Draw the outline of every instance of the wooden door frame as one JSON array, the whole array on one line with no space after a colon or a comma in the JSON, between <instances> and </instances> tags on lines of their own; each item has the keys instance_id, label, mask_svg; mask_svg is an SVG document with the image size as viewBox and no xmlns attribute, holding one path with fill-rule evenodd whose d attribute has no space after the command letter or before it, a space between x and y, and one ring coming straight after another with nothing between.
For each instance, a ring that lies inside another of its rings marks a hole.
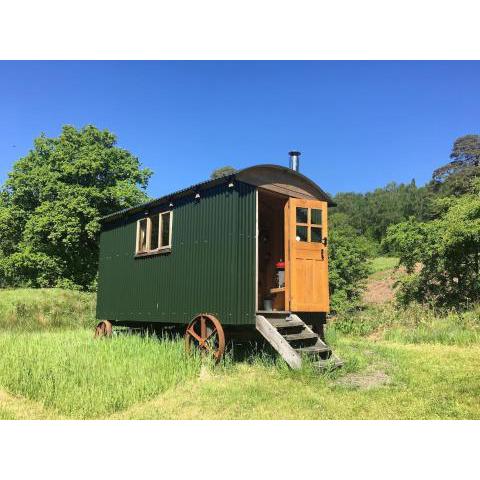
<instances>
[{"instance_id":1,"label":"wooden door frame","mask_svg":"<svg viewBox=\"0 0 480 480\"><path fill-rule=\"evenodd\" d=\"M255 247L255 305L256 311L263 311L263 305L259 305L259 279L260 275L259 268L259 245L260 239L259 235L261 226L260 223L260 195L264 194L265 196L279 199L285 202L285 206L288 205L290 198L294 198L283 193L279 193L259 186L256 190L256 197L255 226L255 236L256 238ZM286 242L284 237L284 253L286 248ZM284 212L282 222L286 218ZM285 236L285 224L284 226L284 234ZM284 257L285 259L285 252Z\"/></svg>"},{"instance_id":2,"label":"wooden door frame","mask_svg":"<svg viewBox=\"0 0 480 480\"><path fill-rule=\"evenodd\" d=\"M290 291L291 280L290 255L290 243L289 239L290 235L290 198L289 198L284 208L284 245L285 253L284 251L285 259L284 258L285 266L285 311L292 311L290 306L291 302Z\"/></svg>"},{"instance_id":3,"label":"wooden door frame","mask_svg":"<svg viewBox=\"0 0 480 480\"><path fill-rule=\"evenodd\" d=\"M318 202L322 203L322 226L322 237L328 239L328 203L322 200L312 199L298 199L291 196L285 206L284 215L285 220L284 223L285 269L285 309L288 311L292 311L291 304L292 277L291 250L290 252L291 241L290 237L293 231L293 227L297 225L296 221L292 227L291 223L293 219L294 212L291 211L291 200L295 200L296 206L303 206L310 209L315 207L311 204L314 202ZM310 241L311 231L311 222L310 213L306 223L310 226L307 229L307 237ZM325 249L327 274L327 289L328 287L328 251L325 244L324 249ZM325 312L329 312L329 294L327 298L328 307Z\"/></svg>"}]
</instances>

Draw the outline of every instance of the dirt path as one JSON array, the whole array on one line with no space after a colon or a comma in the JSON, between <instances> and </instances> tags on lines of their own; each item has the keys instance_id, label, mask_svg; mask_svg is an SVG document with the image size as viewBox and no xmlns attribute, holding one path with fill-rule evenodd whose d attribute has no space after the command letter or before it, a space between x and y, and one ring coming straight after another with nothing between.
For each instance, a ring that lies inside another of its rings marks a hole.
<instances>
[{"instance_id":1,"label":"dirt path","mask_svg":"<svg viewBox=\"0 0 480 480\"><path fill-rule=\"evenodd\" d=\"M394 269L390 269L382 272L378 272L370 276L367 282L367 287L363 296L364 303L375 304L381 304L389 302L393 300L395 295L395 290L394 285L397 280L400 273Z\"/></svg>"},{"instance_id":2,"label":"dirt path","mask_svg":"<svg viewBox=\"0 0 480 480\"><path fill-rule=\"evenodd\" d=\"M396 281L396 276L392 273L386 278L379 280L369 280L365 291L363 297L364 303L375 304L381 304L389 302L393 300L395 293L394 284Z\"/></svg>"},{"instance_id":3,"label":"dirt path","mask_svg":"<svg viewBox=\"0 0 480 480\"><path fill-rule=\"evenodd\" d=\"M9 419L22 420L29 419L27 420L61 419L62 417L55 413L48 412L41 403L30 400L24 397L12 395L4 390L0 389L0 419L9 420Z\"/></svg>"}]
</instances>

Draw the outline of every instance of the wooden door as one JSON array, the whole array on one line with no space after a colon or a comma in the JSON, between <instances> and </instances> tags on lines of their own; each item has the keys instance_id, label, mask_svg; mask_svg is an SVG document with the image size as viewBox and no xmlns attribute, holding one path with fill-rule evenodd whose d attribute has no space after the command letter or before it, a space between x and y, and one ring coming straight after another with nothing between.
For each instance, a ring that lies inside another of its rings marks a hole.
<instances>
[{"instance_id":1,"label":"wooden door","mask_svg":"<svg viewBox=\"0 0 480 480\"><path fill-rule=\"evenodd\" d=\"M290 198L285 207L285 253L286 263L285 267L286 281L285 290L286 310L301 312L329 312L329 306L327 235L327 203L321 201Z\"/></svg>"}]
</instances>

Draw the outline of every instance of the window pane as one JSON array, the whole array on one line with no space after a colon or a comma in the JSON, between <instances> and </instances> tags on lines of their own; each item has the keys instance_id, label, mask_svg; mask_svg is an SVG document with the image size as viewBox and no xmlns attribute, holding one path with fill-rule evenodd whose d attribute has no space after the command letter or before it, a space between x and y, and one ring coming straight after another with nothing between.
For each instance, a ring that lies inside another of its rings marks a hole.
<instances>
[{"instance_id":1,"label":"window pane","mask_svg":"<svg viewBox=\"0 0 480 480\"><path fill-rule=\"evenodd\" d=\"M172 213L168 212L161 215L162 220L161 247L169 246L170 242L170 216L171 214Z\"/></svg>"},{"instance_id":2,"label":"window pane","mask_svg":"<svg viewBox=\"0 0 480 480\"><path fill-rule=\"evenodd\" d=\"M147 225L147 221L148 220L144 219L140 221L139 233L138 246L138 251L142 252L147 250L146 249L146 242L147 238L146 237Z\"/></svg>"},{"instance_id":3,"label":"window pane","mask_svg":"<svg viewBox=\"0 0 480 480\"><path fill-rule=\"evenodd\" d=\"M314 224L321 225L322 223L322 210L320 209L311 209L311 223Z\"/></svg>"},{"instance_id":4,"label":"window pane","mask_svg":"<svg viewBox=\"0 0 480 480\"><path fill-rule=\"evenodd\" d=\"M308 210L307 208L297 207L296 210L296 222L299 223L308 223Z\"/></svg>"},{"instance_id":5,"label":"window pane","mask_svg":"<svg viewBox=\"0 0 480 480\"><path fill-rule=\"evenodd\" d=\"M320 227L313 227L312 225L311 230L311 242L315 242L318 243L322 242L322 228Z\"/></svg>"},{"instance_id":6,"label":"window pane","mask_svg":"<svg viewBox=\"0 0 480 480\"><path fill-rule=\"evenodd\" d=\"M296 229L296 240L298 241L302 241L306 242L307 240L307 233L308 227L304 226L298 226L297 224Z\"/></svg>"},{"instance_id":7,"label":"window pane","mask_svg":"<svg viewBox=\"0 0 480 480\"><path fill-rule=\"evenodd\" d=\"M158 248L159 234L159 215L155 215L151 217L151 233L150 250L154 250Z\"/></svg>"}]
</instances>

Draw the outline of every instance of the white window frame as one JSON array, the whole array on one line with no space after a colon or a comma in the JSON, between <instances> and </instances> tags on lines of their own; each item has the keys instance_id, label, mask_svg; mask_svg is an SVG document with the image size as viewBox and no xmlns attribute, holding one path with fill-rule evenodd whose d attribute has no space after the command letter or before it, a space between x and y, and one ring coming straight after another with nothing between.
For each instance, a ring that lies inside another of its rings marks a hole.
<instances>
[{"instance_id":1,"label":"white window frame","mask_svg":"<svg viewBox=\"0 0 480 480\"><path fill-rule=\"evenodd\" d=\"M166 250L170 251L172 244L173 209L167 211L161 212L154 215L147 216L137 220L136 238L135 249L135 254L139 256L147 255L164 252ZM152 219L155 215L159 216L158 247L153 249L151 247ZM170 213L169 232L169 241L168 245L160 246L162 239L162 233L163 227L162 216ZM146 220L146 250L140 250L140 241L141 223Z\"/></svg>"}]
</instances>

